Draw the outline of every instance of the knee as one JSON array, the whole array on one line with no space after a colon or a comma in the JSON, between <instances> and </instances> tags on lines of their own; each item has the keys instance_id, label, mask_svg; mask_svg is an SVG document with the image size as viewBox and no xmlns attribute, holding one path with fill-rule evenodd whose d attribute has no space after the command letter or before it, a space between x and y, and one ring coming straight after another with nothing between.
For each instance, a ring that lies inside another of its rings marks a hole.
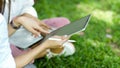
<instances>
[{"instance_id":1,"label":"knee","mask_svg":"<svg viewBox=\"0 0 120 68\"><path fill-rule=\"evenodd\" d=\"M70 20L69 19L64 17L60 17L59 19L65 24L63 25L66 25L70 23Z\"/></svg>"},{"instance_id":2,"label":"knee","mask_svg":"<svg viewBox=\"0 0 120 68\"><path fill-rule=\"evenodd\" d=\"M60 28L61 27L66 25L70 23L70 20L67 18L63 17L59 17L56 21L56 23L57 21L56 26Z\"/></svg>"}]
</instances>

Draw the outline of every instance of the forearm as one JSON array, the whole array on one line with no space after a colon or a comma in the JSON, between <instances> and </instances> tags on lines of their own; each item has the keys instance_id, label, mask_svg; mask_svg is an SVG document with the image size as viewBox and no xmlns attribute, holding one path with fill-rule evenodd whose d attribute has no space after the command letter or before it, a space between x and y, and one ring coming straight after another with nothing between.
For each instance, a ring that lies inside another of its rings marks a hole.
<instances>
[{"instance_id":1,"label":"forearm","mask_svg":"<svg viewBox=\"0 0 120 68\"><path fill-rule=\"evenodd\" d=\"M20 20L21 22L21 17L24 15L20 15L16 17L12 19L12 20L8 25L8 33L10 37L17 29L19 29L21 25Z\"/></svg>"},{"instance_id":2,"label":"forearm","mask_svg":"<svg viewBox=\"0 0 120 68\"><path fill-rule=\"evenodd\" d=\"M16 30L15 28L14 30L10 24L8 24L8 33L10 37Z\"/></svg>"},{"instance_id":3,"label":"forearm","mask_svg":"<svg viewBox=\"0 0 120 68\"><path fill-rule=\"evenodd\" d=\"M37 56L46 50L46 47L43 47L46 45L42 45L42 44L38 46L26 53L20 56L15 57L15 60L17 68L19 68L23 67L29 63L33 60L37 58Z\"/></svg>"}]
</instances>

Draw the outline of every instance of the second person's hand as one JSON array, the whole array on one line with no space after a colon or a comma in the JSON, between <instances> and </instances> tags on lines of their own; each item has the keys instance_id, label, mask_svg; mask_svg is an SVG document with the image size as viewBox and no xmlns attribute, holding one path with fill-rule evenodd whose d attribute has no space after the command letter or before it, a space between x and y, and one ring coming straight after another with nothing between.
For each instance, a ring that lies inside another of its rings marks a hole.
<instances>
[{"instance_id":1,"label":"second person's hand","mask_svg":"<svg viewBox=\"0 0 120 68\"><path fill-rule=\"evenodd\" d=\"M49 40L49 39L42 43L42 45L46 46L44 47L48 49L51 48L59 48L63 47L63 44L70 38L67 36L68 37L64 36L54 36L51 38L61 39L61 41L55 40Z\"/></svg>"}]
</instances>

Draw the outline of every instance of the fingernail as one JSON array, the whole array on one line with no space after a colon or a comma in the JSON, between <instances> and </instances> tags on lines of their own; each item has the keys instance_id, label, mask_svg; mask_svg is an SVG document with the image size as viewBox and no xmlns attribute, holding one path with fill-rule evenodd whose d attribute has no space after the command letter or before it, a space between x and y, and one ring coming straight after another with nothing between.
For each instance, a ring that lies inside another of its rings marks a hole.
<instances>
[{"instance_id":1,"label":"fingernail","mask_svg":"<svg viewBox=\"0 0 120 68\"><path fill-rule=\"evenodd\" d=\"M42 34L38 34L38 37L42 36L40 35Z\"/></svg>"},{"instance_id":2,"label":"fingernail","mask_svg":"<svg viewBox=\"0 0 120 68\"><path fill-rule=\"evenodd\" d=\"M35 35L33 35L31 36L35 38Z\"/></svg>"}]
</instances>

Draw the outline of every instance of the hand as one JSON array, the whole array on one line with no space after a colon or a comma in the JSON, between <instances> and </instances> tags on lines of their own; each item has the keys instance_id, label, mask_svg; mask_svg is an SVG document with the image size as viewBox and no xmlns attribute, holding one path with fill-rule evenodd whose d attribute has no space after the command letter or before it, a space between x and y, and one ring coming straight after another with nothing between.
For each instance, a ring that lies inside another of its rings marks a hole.
<instances>
[{"instance_id":1,"label":"hand","mask_svg":"<svg viewBox=\"0 0 120 68\"><path fill-rule=\"evenodd\" d=\"M54 38L58 38L62 40L61 41L51 40L49 40L49 39L42 43L45 47L45 48L49 49L50 48L60 48L64 46L62 46L69 38L70 37L60 36L54 36Z\"/></svg>"},{"instance_id":2,"label":"hand","mask_svg":"<svg viewBox=\"0 0 120 68\"><path fill-rule=\"evenodd\" d=\"M34 33L32 34L36 36L35 37L40 35L41 33L48 34L49 32L47 31L51 28L44 23L35 17L31 16L33 15L28 14L24 14L20 16L18 16L18 17L14 19L15 24L19 25L23 25L26 29L32 33Z\"/></svg>"}]
</instances>

